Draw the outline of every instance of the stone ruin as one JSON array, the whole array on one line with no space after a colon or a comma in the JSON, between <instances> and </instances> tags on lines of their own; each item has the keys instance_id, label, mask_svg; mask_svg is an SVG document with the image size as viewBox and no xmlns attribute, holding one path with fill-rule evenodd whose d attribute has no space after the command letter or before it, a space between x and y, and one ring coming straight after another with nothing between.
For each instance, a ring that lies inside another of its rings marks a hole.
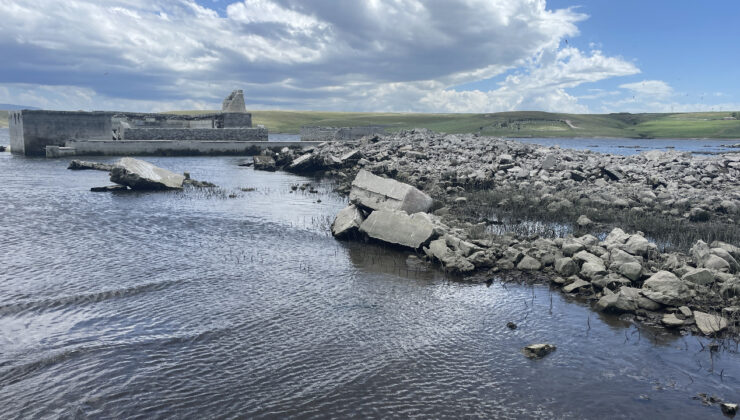
<instances>
[{"instance_id":1,"label":"stone ruin","mask_svg":"<svg viewBox=\"0 0 740 420\"><path fill-rule=\"evenodd\" d=\"M228 97L224 99L222 106L222 112L236 112L245 113L246 111L245 103L244 99L243 90L234 90Z\"/></svg>"}]
</instances>

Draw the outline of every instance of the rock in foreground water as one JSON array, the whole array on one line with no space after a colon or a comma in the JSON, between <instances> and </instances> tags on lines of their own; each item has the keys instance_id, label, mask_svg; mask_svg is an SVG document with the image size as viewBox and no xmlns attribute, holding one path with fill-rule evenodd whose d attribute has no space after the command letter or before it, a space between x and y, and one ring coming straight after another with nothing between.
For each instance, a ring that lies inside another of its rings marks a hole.
<instances>
[{"instance_id":1,"label":"rock in foreground water","mask_svg":"<svg viewBox=\"0 0 740 420\"><path fill-rule=\"evenodd\" d=\"M428 215L421 213L417 213L410 215L402 211L392 210L377 210L370 214L366 220L360 225L360 230L365 233L371 238L392 244L404 246L415 249L419 248L424 244L428 243L434 234L434 227Z\"/></svg>"},{"instance_id":2,"label":"rock in foreground water","mask_svg":"<svg viewBox=\"0 0 740 420\"><path fill-rule=\"evenodd\" d=\"M544 357L556 350L556 346L549 344L534 344L526 346L522 350L523 354L527 357L531 359L539 359Z\"/></svg>"},{"instance_id":3,"label":"rock in foreground water","mask_svg":"<svg viewBox=\"0 0 740 420\"><path fill-rule=\"evenodd\" d=\"M431 208L433 201L430 196L410 185L391 179L379 177L365 170L360 170L352 183L352 188L350 192L350 201L361 206L374 210L401 210L408 213L427 212Z\"/></svg>"},{"instance_id":4,"label":"rock in foreground water","mask_svg":"<svg viewBox=\"0 0 740 420\"><path fill-rule=\"evenodd\" d=\"M125 157L115 164L111 172L110 180L115 183L127 186L133 190L156 190L181 189L185 180L185 176L158 167L148 162L136 159Z\"/></svg>"}]
</instances>

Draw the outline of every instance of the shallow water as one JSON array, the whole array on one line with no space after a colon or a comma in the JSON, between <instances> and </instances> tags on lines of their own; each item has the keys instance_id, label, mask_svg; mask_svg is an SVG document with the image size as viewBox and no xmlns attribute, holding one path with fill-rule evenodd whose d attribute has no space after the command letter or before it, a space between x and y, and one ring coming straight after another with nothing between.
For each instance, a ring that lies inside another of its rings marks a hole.
<instances>
[{"instance_id":1,"label":"shallow water","mask_svg":"<svg viewBox=\"0 0 740 420\"><path fill-rule=\"evenodd\" d=\"M725 152L739 151L737 148L731 148L726 146L740 143L740 140L696 139L643 139L621 138L513 138L512 140L548 146L558 146L562 148L581 150L591 150L595 152L624 155L630 155L652 150L686 152L691 152L695 154L715 154Z\"/></svg>"},{"instance_id":2,"label":"shallow water","mask_svg":"<svg viewBox=\"0 0 740 420\"><path fill-rule=\"evenodd\" d=\"M719 415L719 407L705 407L691 397L702 391L740 402L740 358L735 348L710 355L705 338L660 335L594 312L542 286L465 284L434 269L419 270L406 264L408 253L371 245L335 241L327 232L330 219L346 202L325 183L317 183L318 193L290 192L291 185L317 181L283 173L265 173L238 166L239 157L146 158L157 165L217 183L222 192L92 193L88 188L109 183L104 172L65 170L69 160L25 159L0 152L0 400L0 418L81 417L149 418L178 417L389 417L658 417L693 418ZM557 344L557 352L538 362L525 359L518 349L535 341ZM516 331L505 327L509 320L520 325Z\"/></svg>"}]
</instances>

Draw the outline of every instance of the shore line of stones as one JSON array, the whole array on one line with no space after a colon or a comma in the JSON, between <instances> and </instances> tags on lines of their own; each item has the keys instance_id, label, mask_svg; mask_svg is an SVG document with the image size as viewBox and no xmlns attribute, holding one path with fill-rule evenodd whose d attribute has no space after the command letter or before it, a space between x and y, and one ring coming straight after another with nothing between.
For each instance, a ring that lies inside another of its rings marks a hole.
<instances>
[{"instance_id":1,"label":"shore line of stones","mask_svg":"<svg viewBox=\"0 0 740 420\"><path fill-rule=\"evenodd\" d=\"M434 201L430 195L446 195L459 184L479 178L480 172L472 178L459 171L460 161L476 161L468 151L474 150L482 156L477 161L498 162L496 172L484 172L487 185L500 182L509 187L521 182L544 187L543 201L556 202L546 196L582 189L594 191L605 188L607 193L630 197L637 190L641 191L635 199L615 198L617 208L636 206L642 209L690 219L700 213L708 214L707 218L732 218L736 214L738 191L731 191L737 184L740 156L716 157L702 160L703 165L715 166L706 170L686 154L656 153L630 158L540 147L496 139L467 139L472 146L461 141L459 136L442 136L422 130L414 130L397 135L366 138L356 144L325 144L300 155L288 149L254 158L255 169L281 169L301 173L322 170L340 179L340 192L348 192L351 205L338 213L331 232L338 238L361 236L422 252L430 260L439 262L447 270L465 275L483 271L492 274L506 269L546 273L553 284L569 294L578 294L594 301L598 311L635 314L640 319L669 328L715 336L729 329L735 335L740 317L740 249L729 243L697 241L688 253L662 253L640 232L629 234L616 227L602 241L591 235L551 239L528 239L505 235L481 239L472 238L466 228L448 224L443 212L430 213ZM435 164L443 157L423 148L434 150L457 149L455 183L445 179L450 172L444 161L438 169ZM703 193L711 197L714 188L729 193L716 206L695 206L681 194L698 197ZM673 188L680 180L677 168L702 170L701 177L689 189ZM424 192L411 185L379 176L389 174L424 185ZM533 168L532 160L542 159L537 170L523 171L522 159ZM663 209L665 203L674 206L680 201L683 212ZM645 171L624 162L636 162L653 170ZM556 167L556 177L543 174ZM581 162L579 169L573 168L572 162Z\"/></svg>"}]
</instances>

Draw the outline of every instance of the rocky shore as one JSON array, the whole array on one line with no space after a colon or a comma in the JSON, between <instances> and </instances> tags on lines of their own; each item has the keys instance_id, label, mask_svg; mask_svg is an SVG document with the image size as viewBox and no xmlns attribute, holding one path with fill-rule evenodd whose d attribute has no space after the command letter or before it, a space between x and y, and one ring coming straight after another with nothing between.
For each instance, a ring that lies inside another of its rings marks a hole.
<instances>
[{"instance_id":1,"label":"rocky shore","mask_svg":"<svg viewBox=\"0 0 740 420\"><path fill-rule=\"evenodd\" d=\"M331 230L337 238L366 238L416 250L419 255L469 279L483 279L505 271L539 273L561 291L590 299L595 310L617 313L667 328L713 336L738 335L740 315L740 251L737 245L740 199L740 153L707 156L668 152L649 152L627 157L540 146L471 135L443 135L424 130L412 130L385 136L369 136L356 143L326 143L301 154L292 149L266 152L255 161L255 166L304 173L321 172L337 180L337 190L349 195L351 204L337 215ZM570 235L520 235L515 232L495 233L493 215L508 217L544 217L574 226Z\"/></svg>"}]
</instances>

